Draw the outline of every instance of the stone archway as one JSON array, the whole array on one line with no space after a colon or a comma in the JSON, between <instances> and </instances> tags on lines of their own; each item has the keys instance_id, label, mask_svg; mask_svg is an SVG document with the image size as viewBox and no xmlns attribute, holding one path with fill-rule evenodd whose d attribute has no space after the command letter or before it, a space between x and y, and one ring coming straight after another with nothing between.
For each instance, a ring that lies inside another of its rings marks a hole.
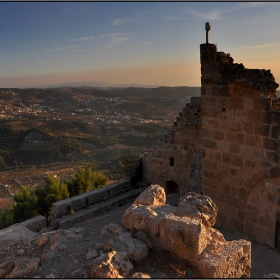
<instances>
[{"instance_id":1,"label":"stone archway","mask_svg":"<svg viewBox=\"0 0 280 280\"><path fill-rule=\"evenodd\" d=\"M165 186L166 195L167 194L173 194L178 193L180 192L180 188L178 184L172 180L168 181L166 181Z\"/></svg>"},{"instance_id":2,"label":"stone archway","mask_svg":"<svg viewBox=\"0 0 280 280\"><path fill-rule=\"evenodd\" d=\"M245 204L244 213L243 228L243 232L249 236L253 237L255 241L256 241L262 244L266 244L271 247L276 247L279 245L278 240L280 237L277 227L277 223L277 219L280 215L280 177L272 178L267 177L260 180L249 190Z\"/></svg>"}]
</instances>

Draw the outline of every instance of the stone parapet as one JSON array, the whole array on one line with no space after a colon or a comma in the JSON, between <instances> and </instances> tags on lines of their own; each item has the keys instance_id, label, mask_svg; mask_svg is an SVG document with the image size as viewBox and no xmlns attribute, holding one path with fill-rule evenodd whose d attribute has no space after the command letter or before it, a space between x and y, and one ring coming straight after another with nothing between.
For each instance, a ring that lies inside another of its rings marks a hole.
<instances>
[{"instance_id":1,"label":"stone parapet","mask_svg":"<svg viewBox=\"0 0 280 280\"><path fill-rule=\"evenodd\" d=\"M119 195L125 193L134 188L131 184L130 180L123 180L116 183L106 186L102 188L90 191L73 197L56 202L52 204L52 208L49 214L49 220L52 226L54 226L57 220L63 216L68 214L72 211L77 211L81 209L86 208L99 202L104 201Z\"/></svg>"}]
</instances>

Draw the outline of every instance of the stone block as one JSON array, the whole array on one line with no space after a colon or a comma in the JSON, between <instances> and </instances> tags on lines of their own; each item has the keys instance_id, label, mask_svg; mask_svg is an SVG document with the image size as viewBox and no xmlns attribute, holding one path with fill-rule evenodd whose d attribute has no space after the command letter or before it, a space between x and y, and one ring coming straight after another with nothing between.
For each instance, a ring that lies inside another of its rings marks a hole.
<instances>
[{"instance_id":1,"label":"stone block","mask_svg":"<svg viewBox=\"0 0 280 280\"><path fill-rule=\"evenodd\" d=\"M280 167L274 167L270 169L269 172L270 177L273 178L280 177Z\"/></svg>"},{"instance_id":2,"label":"stone block","mask_svg":"<svg viewBox=\"0 0 280 280\"><path fill-rule=\"evenodd\" d=\"M213 137L214 135L214 139L220 139L218 140L223 139L224 139L224 132L220 130L214 130Z\"/></svg>"},{"instance_id":3,"label":"stone block","mask_svg":"<svg viewBox=\"0 0 280 280\"><path fill-rule=\"evenodd\" d=\"M226 131L224 132L225 138L225 140L229 142L234 142L236 139L236 133L231 131Z\"/></svg>"},{"instance_id":4,"label":"stone block","mask_svg":"<svg viewBox=\"0 0 280 280\"><path fill-rule=\"evenodd\" d=\"M263 147L269 150L276 151L278 147L278 144L276 140L269 138L263 138Z\"/></svg>"},{"instance_id":5,"label":"stone block","mask_svg":"<svg viewBox=\"0 0 280 280\"><path fill-rule=\"evenodd\" d=\"M262 112L262 123L267 124L271 124L272 122L272 117L273 119L272 114L271 112Z\"/></svg>"},{"instance_id":6,"label":"stone block","mask_svg":"<svg viewBox=\"0 0 280 280\"><path fill-rule=\"evenodd\" d=\"M243 165L243 157L241 156L233 156L232 159L232 164L236 166L242 167Z\"/></svg>"},{"instance_id":7,"label":"stone block","mask_svg":"<svg viewBox=\"0 0 280 280\"><path fill-rule=\"evenodd\" d=\"M230 108L241 109L243 109L243 98L238 96L239 97L233 96L235 97L231 97L229 100L229 104Z\"/></svg>"},{"instance_id":8,"label":"stone block","mask_svg":"<svg viewBox=\"0 0 280 280\"><path fill-rule=\"evenodd\" d=\"M273 152L269 151L268 150L267 155L268 158L271 162L275 163L279 163L279 156L274 150Z\"/></svg>"},{"instance_id":9,"label":"stone block","mask_svg":"<svg viewBox=\"0 0 280 280\"><path fill-rule=\"evenodd\" d=\"M238 209L243 209L244 205L244 202L242 201L239 200L241 199L233 197L227 194L226 193L224 202L228 204L230 206L234 207Z\"/></svg>"},{"instance_id":10,"label":"stone block","mask_svg":"<svg viewBox=\"0 0 280 280\"><path fill-rule=\"evenodd\" d=\"M254 172L251 177L251 178L253 185L258 184L256 183L260 182L263 177L262 174L263 176L262 172L258 171L256 172Z\"/></svg>"},{"instance_id":11,"label":"stone block","mask_svg":"<svg viewBox=\"0 0 280 280\"><path fill-rule=\"evenodd\" d=\"M205 168L215 170L217 170L217 162L210 160L206 158L202 158L202 167Z\"/></svg>"},{"instance_id":12,"label":"stone block","mask_svg":"<svg viewBox=\"0 0 280 280\"><path fill-rule=\"evenodd\" d=\"M239 145L234 143L229 143L229 152L233 154L238 154L240 150Z\"/></svg>"},{"instance_id":13,"label":"stone block","mask_svg":"<svg viewBox=\"0 0 280 280\"><path fill-rule=\"evenodd\" d=\"M247 133L248 134L253 134L253 132L254 128L252 123L243 123L243 132Z\"/></svg>"},{"instance_id":14,"label":"stone block","mask_svg":"<svg viewBox=\"0 0 280 280\"><path fill-rule=\"evenodd\" d=\"M268 111L269 109L269 105L266 98L258 99L260 98L254 98L254 109L259 111L263 110Z\"/></svg>"},{"instance_id":15,"label":"stone block","mask_svg":"<svg viewBox=\"0 0 280 280\"><path fill-rule=\"evenodd\" d=\"M244 214L245 214L244 210L238 210L238 217L240 220L244 220Z\"/></svg>"},{"instance_id":16,"label":"stone block","mask_svg":"<svg viewBox=\"0 0 280 280\"><path fill-rule=\"evenodd\" d=\"M224 163L231 164L231 155L228 153L223 152L222 154L222 158Z\"/></svg>"},{"instance_id":17,"label":"stone block","mask_svg":"<svg viewBox=\"0 0 280 280\"><path fill-rule=\"evenodd\" d=\"M202 141L202 146L207 148L216 149L218 148L218 145L216 141L211 140L203 138Z\"/></svg>"},{"instance_id":18,"label":"stone block","mask_svg":"<svg viewBox=\"0 0 280 280\"><path fill-rule=\"evenodd\" d=\"M243 188L240 188L239 194L239 198L243 201L246 201L248 194L248 193L245 188L241 187Z\"/></svg>"},{"instance_id":19,"label":"stone block","mask_svg":"<svg viewBox=\"0 0 280 280\"><path fill-rule=\"evenodd\" d=\"M234 197L239 197L239 195L240 187L230 186L230 194Z\"/></svg>"},{"instance_id":20,"label":"stone block","mask_svg":"<svg viewBox=\"0 0 280 280\"><path fill-rule=\"evenodd\" d=\"M247 110L239 109L235 109L235 119L236 121L241 123L244 122L248 122L248 112Z\"/></svg>"},{"instance_id":21,"label":"stone block","mask_svg":"<svg viewBox=\"0 0 280 280\"><path fill-rule=\"evenodd\" d=\"M255 124L254 128L254 132L256 135L269 136L270 132L270 126L261 124Z\"/></svg>"},{"instance_id":22,"label":"stone block","mask_svg":"<svg viewBox=\"0 0 280 280\"><path fill-rule=\"evenodd\" d=\"M279 139L280 133L280 125L275 125L271 127L271 138L275 139Z\"/></svg>"},{"instance_id":23,"label":"stone block","mask_svg":"<svg viewBox=\"0 0 280 280\"><path fill-rule=\"evenodd\" d=\"M236 176L238 176L238 169L231 167L229 170L231 175Z\"/></svg>"},{"instance_id":24,"label":"stone block","mask_svg":"<svg viewBox=\"0 0 280 280\"><path fill-rule=\"evenodd\" d=\"M257 110L249 110L248 113L248 123L261 123L262 121L262 114Z\"/></svg>"},{"instance_id":25,"label":"stone block","mask_svg":"<svg viewBox=\"0 0 280 280\"><path fill-rule=\"evenodd\" d=\"M209 137L209 129L207 128L203 128L201 129L202 131L202 137Z\"/></svg>"},{"instance_id":26,"label":"stone block","mask_svg":"<svg viewBox=\"0 0 280 280\"><path fill-rule=\"evenodd\" d=\"M246 166L252 168L254 168L256 165L256 161L253 159L245 159L244 161Z\"/></svg>"},{"instance_id":27,"label":"stone block","mask_svg":"<svg viewBox=\"0 0 280 280\"><path fill-rule=\"evenodd\" d=\"M230 143L225 141L220 141L219 145L220 147L219 151L220 149L220 151L228 153L229 151L229 147Z\"/></svg>"},{"instance_id":28,"label":"stone block","mask_svg":"<svg viewBox=\"0 0 280 280\"><path fill-rule=\"evenodd\" d=\"M216 65L214 64L201 64L201 74L204 75L211 74L215 74L216 72ZM208 60L208 57L207 58Z\"/></svg>"},{"instance_id":29,"label":"stone block","mask_svg":"<svg viewBox=\"0 0 280 280\"><path fill-rule=\"evenodd\" d=\"M273 112L273 123L280 125L280 112Z\"/></svg>"},{"instance_id":30,"label":"stone block","mask_svg":"<svg viewBox=\"0 0 280 280\"><path fill-rule=\"evenodd\" d=\"M254 146L259 146L259 137L255 135L246 135L245 140L245 145Z\"/></svg>"},{"instance_id":31,"label":"stone block","mask_svg":"<svg viewBox=\"0 0 280 280\"><path fill-rule=\"evenodd\" d=\"M228 127L228 130L236 132L240 132L242 128L241 124L239 122L235 121L229 121L228 124L227 129Z\"/></svg>"},{"instance_id":32,"label":"stone block","mask_svg":"<svg viewBox=\"0 0 280 280\"><path fill-rule=\"evenodd\" d=\"M254 102L253 97L245 96L243 96L243 108L248 110L249 109L254 109Z\"/></svg>"},{"instance_id":33,"label":"stone block","mask_svg":"<svg viewBox=\"0 0 280 280\"><path fill-rule=\"evenodd\" d=\"M238 144L244 144L245 136L245 134L241 133L235 133L235 142Z\"/></svg>"},{"instance_id":34,"label":"stone block","mask_svg":"<svg viewBox=\"0 0 280 280\"><path fill-rule=\"evenodd\" d=\"M242 231L243 225L243 221L241 219L233 217L228 217L228 221L230 225L230 227L236 230L237 231Z\"/></svg>"},{"instance_id":35,"label":"stone block","mask_svg":"<svg viewBox=\"0 0 280 280\"><path fill-rule=\"evenodd\" d=\"M222 179L222 174L221 172L217 172L210 170L209 169L208 176L210 179L215 179L213 180L220 181L221 183Z\"/></svg>"},{"instance_id":36,"label":"stone block","mask_svg":"<svg viewBox=\"0 0 280 280\"><path fill-rule=\"evenodd\" d=\"M220 151L212 150L208 149L206 152L206 157L211 160L218 161L220 161L221 157L221 153Z\"/></svg>"}]
</instances>

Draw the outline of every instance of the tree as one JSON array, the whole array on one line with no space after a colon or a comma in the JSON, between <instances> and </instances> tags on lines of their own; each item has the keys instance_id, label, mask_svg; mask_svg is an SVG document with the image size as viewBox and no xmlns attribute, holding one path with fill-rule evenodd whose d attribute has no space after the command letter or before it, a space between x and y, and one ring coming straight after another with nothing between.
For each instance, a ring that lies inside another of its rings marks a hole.
<instances>
[{"instance_id":1,"label":"tree","mask_svg":"<svg viewBox=\"0 0 280 280\"><path fill-rule=\"evenodd\" d=\"M69 191L71 197L77 195L84 193L93 189L99 188L106 185L108 179L103 173L99 172L93 172L92 169L88 168L88 169L83 168L79 168L76 173L73 177L71 181L67 181L66 183L68 187L68 191Z\"/></svg>"},{"instance_id":2,"label":"tree","mask_svg":"<svg viewBox=\"0 0 280 280\"><path fill-rule=\"evenodd\" d=\"M45 199L48 205L50 210L52 203L65 199L69 197L69 193L67 187L64 183L61 184L59 179L57 176L49 174L48 176L44 178L45 183L46 183L44 187L45 189L46 194L47 194Z\"/></svg>"},{"instance_id":3,"label":"tree","mask_svg":"<svg viewBox=\"0 0 280 280\"><path fill-rule=\"evenodd\" d=\"M0 229L2 229L8 227L13 224L14 224L14 213L13 208L12 206L7 209L4 209L0 211Z\"/></svg>"},{"instance_id":4,"label":"tree","mask_svg":"<svg viewBox=\"0 0 280 280\"><path fill-rule=\"evenodd\" d=\"M22 222L38 215L37 206L37 199L38 201L36 194L31 190L29 186L22 186L20 191L17 191L14 197L14 203L12 207L14 214L14 221L15 223L20 222Z\"/></svg>"}]
</instances>

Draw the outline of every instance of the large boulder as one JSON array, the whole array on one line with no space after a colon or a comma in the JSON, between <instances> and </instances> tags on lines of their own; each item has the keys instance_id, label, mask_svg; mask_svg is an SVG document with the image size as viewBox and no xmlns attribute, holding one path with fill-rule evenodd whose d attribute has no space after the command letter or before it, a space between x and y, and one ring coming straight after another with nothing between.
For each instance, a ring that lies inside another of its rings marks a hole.
<instances>
[{"instance_id":1,"label":"large boulder","mask_svg":"<svg viewBox=\"0 0 280 280\"><path fill-rule=\"evenodd\" d=\"M4 278L13 271L15 264L14 260L10 260L5 262L1 264L0 265L0 278Z\"/></svg>"},{"instance_id":2,"label":"large boulder","mask_svg":"<svg viewBox=\"0 0 280 280\"><path fill-rule=\"evenodd\" d=\"M126 255L130 259L137 262L144 258L148 256L148 249L146 244L142 241L138 239L132 237L132 234L127 231L126 228L121 225L111 223L100 230L100 233L104 236L106 241L104 243L103 249L106 251L117 251L118 253L122 253Z\"/></svg>"},{"instance_id":3,"label":"large boulder","mask_svg":"<svg viewBox=\"0 0 280 280\"><path fill-rule=\"evenodd\" d=\"M188 217L194 219L200 219L202 220L204 225L209 226L214 226L214 225L216 221L218 210L215 204L211 199L210 197L203 195L198 194L193 192L190 192L185 195L179 200L178 207L174 215L184 217Z\"/></svg>"},{"instance_id":4,"label":"large boulder","mask_svg":"<svg viewBox=\"0 0 280 280\"><path fill-rule=\"evenodd\" d=\"M178 207L166 205L144 205L134 203L125 212L122 217L122 224L137 236L137 232L143 232L149 239L155 248L161 250L166 250L176 254L179 258L187 259L190 263L198 268L202 276L206 278L214 278L218 277L223 278L237 278L250 276L251 258L251 242L244 240L226 241L221 233L211 227L215 224L217 213L217 207L209 197L193 193L189 193L180 199Z\"/></svg>"},{"instance_id":5,"label":"large boulder","mask_svg":"<svg viewBox=\"0 0 280 280\"><path fill-rule=\"evenodd\" d=\"M238 240L216 243L214 247L210 245L210 246L205 249L203 253L200 257L196 262L196 264L201 274L202 278L250 278L251 260L251 244L249 241L240 239L242 240Z\"/></svg>"},{"instance_id":6,"label":"large boulder","mask_svg":"<svg viewBox=\"0 0 280 280\"><path fill-rule=\"evenodd\" d=\"M112 251L104 254L101 253L100 257L96 258L93 262L91 274L92 279L93 278L122 278L128 275L133 266L129 260L128 260L126 255L121 253L117 253L116 251Z\"/></svg>"},{"instance_id":7,"label":"large boulder","mask_svg":"<svg viewBox=\"0 0 280 280\"><path fill-rule=\"evenodd\" d=\"M166 202L166 197L164 189L159 185L150 185L149 187L138 196L134 202L134 204L147 205L164 205Z\"/></svg>"},{"instance_id":8,"label":"large boulder","mask_svg":"<svg viewBox=\"0 0 280 280\"><path fill-rule=\"evenodd\" d=\"M80 228L71 228L68 230L63 230L63 229L51 231L49 232L43 233L39 236L38 241L38 245L41 246L48 245L53 252L57 252L60 251L67 249L69 245L73 242L77 242L83 239L84 235L83 233L84 229Z\"/></svg>"},{"instance_id":9,"label":"large boulder","mask_svg":"<svg viewBox=\"0 0 280 280\"><path fill-rule=\"evenodd\" d=\"M6 276L5 278L30 278L30 277L35 275L38 269L39 259L40 258L27 259L29 258L20 258L22 259L17 259L14 264L14 268L11 273Z\"/></svg>"}]
</instances>

